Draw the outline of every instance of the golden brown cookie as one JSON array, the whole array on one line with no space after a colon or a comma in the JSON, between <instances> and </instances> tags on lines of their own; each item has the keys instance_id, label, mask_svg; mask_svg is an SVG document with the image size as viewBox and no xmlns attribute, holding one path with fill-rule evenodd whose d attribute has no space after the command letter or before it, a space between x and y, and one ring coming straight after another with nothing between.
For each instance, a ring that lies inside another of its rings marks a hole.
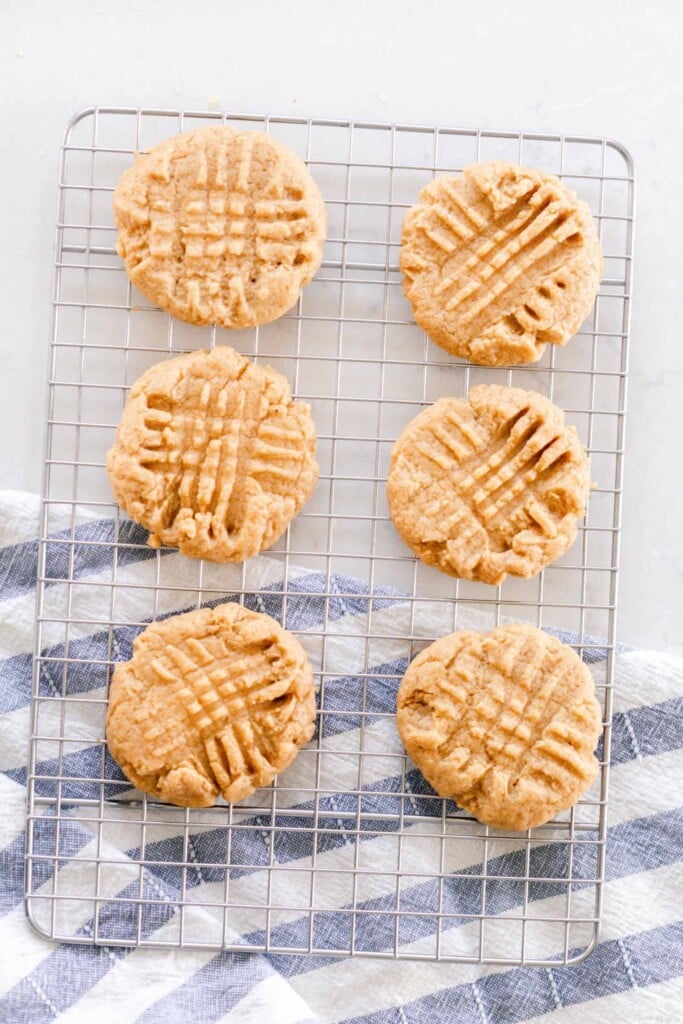
<instances>
[{"instance_id":1,"label":"golden brown cookie","mask_svg":"<svg viewBox=\"0 0 683 1024\"><path fill-rule=\"evenodd\" d=\"M574 428L565 424L563 411L539 393L497 385L483 385L472 388L468 400L441 398L409 423L393 447L387 484L389 507L396 530L421 560L447 574L498 585L508 573L528 579L566 551L576 536L578 518L584 515L590 484L588 458Z\"/></svg>"},{"instance_id":2,"label":"golden brown cookie","mask_svg":"<svg viewBox=\"0 0 683 1024\"><path fill-rule=\"evenodd\" d=\"M108 747L125 774L136 787L158 798L181 806L204 807L213 805L219 795L232 802L241 801L269 782L292 762L299 748L313 736L316 710L312 670L300 643L268 615L251 612L234 602L170 617L147 627L134 642L132 660L115 665L111 683L106 728Z\"/></svg>"},{"instance_id":3,"label":"golden brown cookie","mask_svg":"<svg viewBox=\"0 0 683 1024\"><path fill-rule=\"evenodd\" d=\"M117 250L133 283L153 302L174 315L195 324L216 324L230 329L272 322L296 303L302 287L309 283L320 265L327 224L325 207L318 188L301 159L284 145L269 135L253 131L239 133L228 126L214 126L176 135L137 157L135 165L122 175L114 192L114 211L118 232Z\"/></svg>"},{"instance_id":4,"label":"golden brown cookie","mask_svg":"<svg viewBox=\"0 0 683 1024\"><path fill-rule=\"evenodd\" d=\"M415 319L431 339L451 353L484 365L524 364L540 359L546 343L562 345L576 332L591 309L603 271L599 240L588 205L553 175L497 161L469 166L461 176L438 176L420 192L420 202L404 216L400 260L404 290L413 307Z\"/></svg>"},{"instance_id":5,"label":"golden brown cookie","mask_svg":"<svg viewBox=\"0 0 683 1024\"><path fill-rule=\"evenodd\" d=\"M286 378L269 367L254 364L227 346L201 350L153 365L135 383L126 402L114 445L107 456L107 471L117 501L130 516L149 530L151 546L177 546L187 556L222 562L245 560L274 543L310 496L317 480L316 436L308 405L292 400Z\"/></svg>"},{"instance_id":6,"label":"golden brown cookie","mask_svg":"<svg viewBox=\"0 0 683 1024\"><path fill-rule=\"evenodd\" d=\"M397 703L397 728L409 755L439 795L451 798L486 824L498 828L522 830L545 823L558 812L571 807L591 785L599 768L594 752L601 730L601 714L590 672L571 648L529 624L502 625L486 635L471 631L456 632L432 644L411 663L400 686Z\"/></svg>"}]
</instances>

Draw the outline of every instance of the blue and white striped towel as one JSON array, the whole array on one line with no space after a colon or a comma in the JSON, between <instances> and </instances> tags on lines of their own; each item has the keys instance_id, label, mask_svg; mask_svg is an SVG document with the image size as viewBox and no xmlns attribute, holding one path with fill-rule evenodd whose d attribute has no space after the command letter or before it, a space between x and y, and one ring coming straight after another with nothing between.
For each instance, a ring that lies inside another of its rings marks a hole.
<instances>
[{"instance_id":1,"label":"blue and white striped towel","mask_svg":"<svg viewBox=\"0 0 683 1024\"><path fill-rule=\"evenodd\" d=\"M96 1020L98 1024L252 1021L261 1024L302 1024L310 1021L415 1024L497 1024L552 1019L553 1024L611 1021L672 1024L683 1020L683 662L672 657L624 650L617 659L605 916L599 946L583 964L550 970L313 957L59 945L42 939L28 926L23 909L24 813L39 502L33 495L0 494L0 792L4 812L0 818L0 1020L5 1024ZM174 920L176 891L161 867L157 876L148 872L146 882L163 907L144 927L161 939ZM111 571L93 548L85 549L79 568L83 598L93 617L104 588L86 586ZM302 630L319 625L323 602L308 598L298 610ZM343 655L354 665L353 600L338 608L350 627ZM60 891L78 892L78 865L60 865ZM139 876L122 850L118 894ZM79 824L61 842L81 850L93 837ZM84 540L111 532L111 523L95 519L81 527ZM278 563L260 558L261 585L266 588ZM95 625L81 640L85 653L98 649ZM122 571L143 578L146 562L132 560ZM201 870L193 882L201 902L201 887L213 884ZM292 846L285 855L308 864L307 853ZM83 723L84 747L70 756L88 759L87 725ZM183 857L168 838L164 860ZM93 923L85 917L73 923L86 936ZM202 931L201 909L185 923ZM122 904L111 916L113 936ZM40 884L51 885L50 866ZM121 635L122 656L131 638ZM106 906L99 922L106 935Z\"/></svg>"}]
</instances>

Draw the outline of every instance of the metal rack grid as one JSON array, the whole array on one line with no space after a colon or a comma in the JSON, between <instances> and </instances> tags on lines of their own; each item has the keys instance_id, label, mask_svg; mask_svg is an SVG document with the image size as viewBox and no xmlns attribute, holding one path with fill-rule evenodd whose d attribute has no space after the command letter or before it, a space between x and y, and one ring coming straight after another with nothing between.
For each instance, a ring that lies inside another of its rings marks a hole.
<instances>
[{"instance_id":1,"label":"metal rack grid","mask_svg":"<svg viewBox=\"0 0 683 1024\"><path fill-rule=\"evenodd\" d=\"M43 935L63 941L330 955L366 955L463 962L552 965L580 960L597 942L605 864L606 814L633 235L634 177L628 152L610 139L296 118L99 107L77 114L66 129L61 158L30 755L26 890L28 918ZM174 354L223 342L286 373L295 395L311 403L319 437L320 482L312 500L273 551L240 567L210 565L144 547L144 534L125 519L111 499L103 464L130 384L150 363ZM133 154L180 130L217 121L271 132L304 156L326 199L330 224L323 266L292 312L264 328L235 332L189 326L152 307L130 284L115 253L110 193ZM103 738L108 674L132 636L152 618L226 596L264 607L297 633L309 652L318 683L319 723L316 738L274 784L243 804L189 812L157 803L132 790L109 760ZM594 667L606 722L599 782L575 808L544 827L522 834L493 831L433 794L404 756L393 725L392 701L407 661L428 642L462 625L488 629L509 617L560 631ZM401 290L398 249L402 214L433 175L496 157L556 172L590 204L600 230L606 270L592 315L566 349L549 346L538 365L500 370L472 366L442 353L415 325ZM416 561L398 540L388 517L384 486L391 442L424 404L484 381L534 388L563 406L590 452L595 489L577 541L567 555L532 581L508 579L498 588L448 578ZM312 601L321 612L314 628L300 617Z\"/></svg>"}]
</instances>

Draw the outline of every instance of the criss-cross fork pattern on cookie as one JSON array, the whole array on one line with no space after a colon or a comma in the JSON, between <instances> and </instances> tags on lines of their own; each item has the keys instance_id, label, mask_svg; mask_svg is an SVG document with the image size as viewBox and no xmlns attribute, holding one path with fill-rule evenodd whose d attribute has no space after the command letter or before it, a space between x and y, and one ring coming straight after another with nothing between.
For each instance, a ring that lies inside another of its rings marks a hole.
<instances>
[{"instance_id":1,"label":"criss-cross fork pattern on cookie","mask_svg":"<svg viewBox=\"0 0 683 1024\"><path fill-rule=\"evenodd\" d=\"M468 401L445 397L421 413L406 428L393 448L387 486L391 516L401 536L422 560L449 574L494 584L500 583L507 573L525 577L533 576L567 549L576 535L578 517L584 514L590 484L586 454L573 428L565 425L562 411L540 394L506 387L482 385L471 389Z\"/></svg>"},{"instance_id":2,"label":"criss-cross fork pattern on cookie","mask_svg":"<svg viewBox=\"0 0 683 1024\"><path fill-rule=\"evenodd\" d=\"M326 226L325 208L320 193L301 160L278 141L260 132L239 133L222 125L179 135L157 146L121 177L115 192L114 208L119 231L118 249L131 279L145 295L173 314L197 324L216 323L226 327L241 327L269 322L293 306L302 287L309 282L320 265Z\"/></svg>"},{"instance_id":3,"label":"criss-cross fork pattern on cookie","mask_svg":"<svg viewBox=\"0 0 683 1024\"><path fill-rule=\"evenodd\" d=\"M420 192L420 203L409 211L404 222L400 262L406 295L413 304L416 320L435 341L453 353L481 364L498 365L537 361L547 343L564 344L579 327L591 307L599 282L603 260L589 208L554 176L497 162L469 167L461 177L438 177Z\"/></svg>"},{"instance_id":4,"label":"criss-cross fork pattern on cookie","mask_svg":"<svg viewBox=\"0 0 683 1024\"><path fill-rule=\"evenodd\" d=\"M292 401L285 377L268 367L256 366L230 348L222 347L209 351L200 351L152 366L136 383L126 404L115 444L106 462L114 491L123 509L150 531L152 545L178 546L185 554L220 562L246 560L274 542L309 497L316 482L315 433L308 405Z\"/></svg>"},{"instance_id":5,"label":"criss-cross fork pattern on cookie","mask_svg":"<svg viewBox=\"0 0 683 1024\"><path fill-rule=\"evenodd\" d=\"M132 661L115 666L106 732L111 751L128 778L138 787L165 800L185 806L210 806L220 793L228 801L239 801L268 783L291 762L300 746L312 737L315 711L312 671L300 644L269 616L253 613L232 602L154 623L136 640Z\"/></svg>"},{"instance_id":6,"label":"criss-cross fork pattern on cookie","mask_svg":"<svg viewBox=\"0 0 683 1024\"><path fill-rule=\"evenodd\" d=\"M409 667L399 690L397 710L398 729L409 754L440 795L451 797L485 823L501 828L526 829L548 821L555 813L572 805L591 784L599 767L593 752L601 729L601 716L589 671L572 649L534 627L518 624L502 626L487 634L465 631L447 636L422 652Z\"/></svg>"}]
</instances>

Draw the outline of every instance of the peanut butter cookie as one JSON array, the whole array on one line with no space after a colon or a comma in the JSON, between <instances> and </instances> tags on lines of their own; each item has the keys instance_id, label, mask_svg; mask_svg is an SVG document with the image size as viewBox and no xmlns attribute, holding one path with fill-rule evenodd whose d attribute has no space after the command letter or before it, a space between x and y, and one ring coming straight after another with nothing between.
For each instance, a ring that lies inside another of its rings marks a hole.
<instances>
[{"instance_id":1,"label":"peanut butter cookie","mask_svg":"<svg viewBox=\"0 0 683 1024\"><path fill-rule=\"evenodd\" d=\"M271 322L295 304L303 286L311 281L321 262L327 223L325 207L319 191L302 160L274 137L254 131L238 132L228 126L214 126L176 135L137 157L134 166L122 174L114 192L114 211L118 232L117 250L133 283L152 301L173 315L195 324L216 324L230 329Z\"/></svg>"},{"instance_id":2,"label":"peanut butter cookie","mask_svg":"<svg viewBox=\"0 0 683 1024\"><path fill-rule=\"evenodd\" d=\"M451 798L481 821L496 828L523 830L545 823L558 812L571 807L591 785L599 768L594 752L601 730L601 714L590 673L573 649L528 624L502 625L486 635L470 631L456 632L432 644L411 663L399 688L397 707L397 728L409 755L439 795Z\"/></svg>"},{"instance_id":3,"label":"peanut butter cookie","mask_svg":"<svg viewBox=\"0 0 683 1024\"><path fill-rule=\"evenodd\" d=\"M126 402L114 445L107 456L107 471L117 501L131 517L149 530L151 546L177 546L185 555L220 562L244 561L274 543L310 496L317 480L316 436L308 405L292 400L286 378L269 367L254 364L226 345L209 351L201 350L153 365L135 383Z\"/></svg>"},{"instance_id":4,"label":"peanut butter cookie","mask_svg":"<svg viewBox=\"0 0 683 1024\"><path fill-rule=\"evenodd\" d=\"M207 808L221 795L230 802L241 801L269 782L292 762L298 751L313 735L316 710L312 670L300 643L271 617L250 611L232 602L155 622L135 639L132 659L115 667L111 683L106 728L109 749L129 780L140 789L160 799L182 806Z\"/></svg>"},{"instance_id":5,"label":"peanut butter cookie","mask_svg":"<svg viewBox=\"0 0 683 1024\"><path fill-rule=\"evenodd\" d=\"M562 345L576 332L592 307L602 273L602 258L598 236L589 207L553 175L497 161L468 167L461 176L438 176L420 192L420 202L404 216L400 260L405 294L412 304L415 318L432 340L450 352L477 363L495 366L538 361L547 343Z\"/></svg>"},{"instance_id":6,"label":"peanut butter cookie","mask_svg":"<svg viewBox=\"0 0 683 1024\"><path fill-rule=\"evenodd\" d=\"M472 387L467 401L442 397L410 422L393 447L387 485L390 514L399 533L420 559L447 574L498 585L509 574L530 578L568 549L577 534L577 519L584 515L590 484L588 458L574 428L565 424L563 411L539 393L495 385Z\"/></svg>"}]
</instances>

